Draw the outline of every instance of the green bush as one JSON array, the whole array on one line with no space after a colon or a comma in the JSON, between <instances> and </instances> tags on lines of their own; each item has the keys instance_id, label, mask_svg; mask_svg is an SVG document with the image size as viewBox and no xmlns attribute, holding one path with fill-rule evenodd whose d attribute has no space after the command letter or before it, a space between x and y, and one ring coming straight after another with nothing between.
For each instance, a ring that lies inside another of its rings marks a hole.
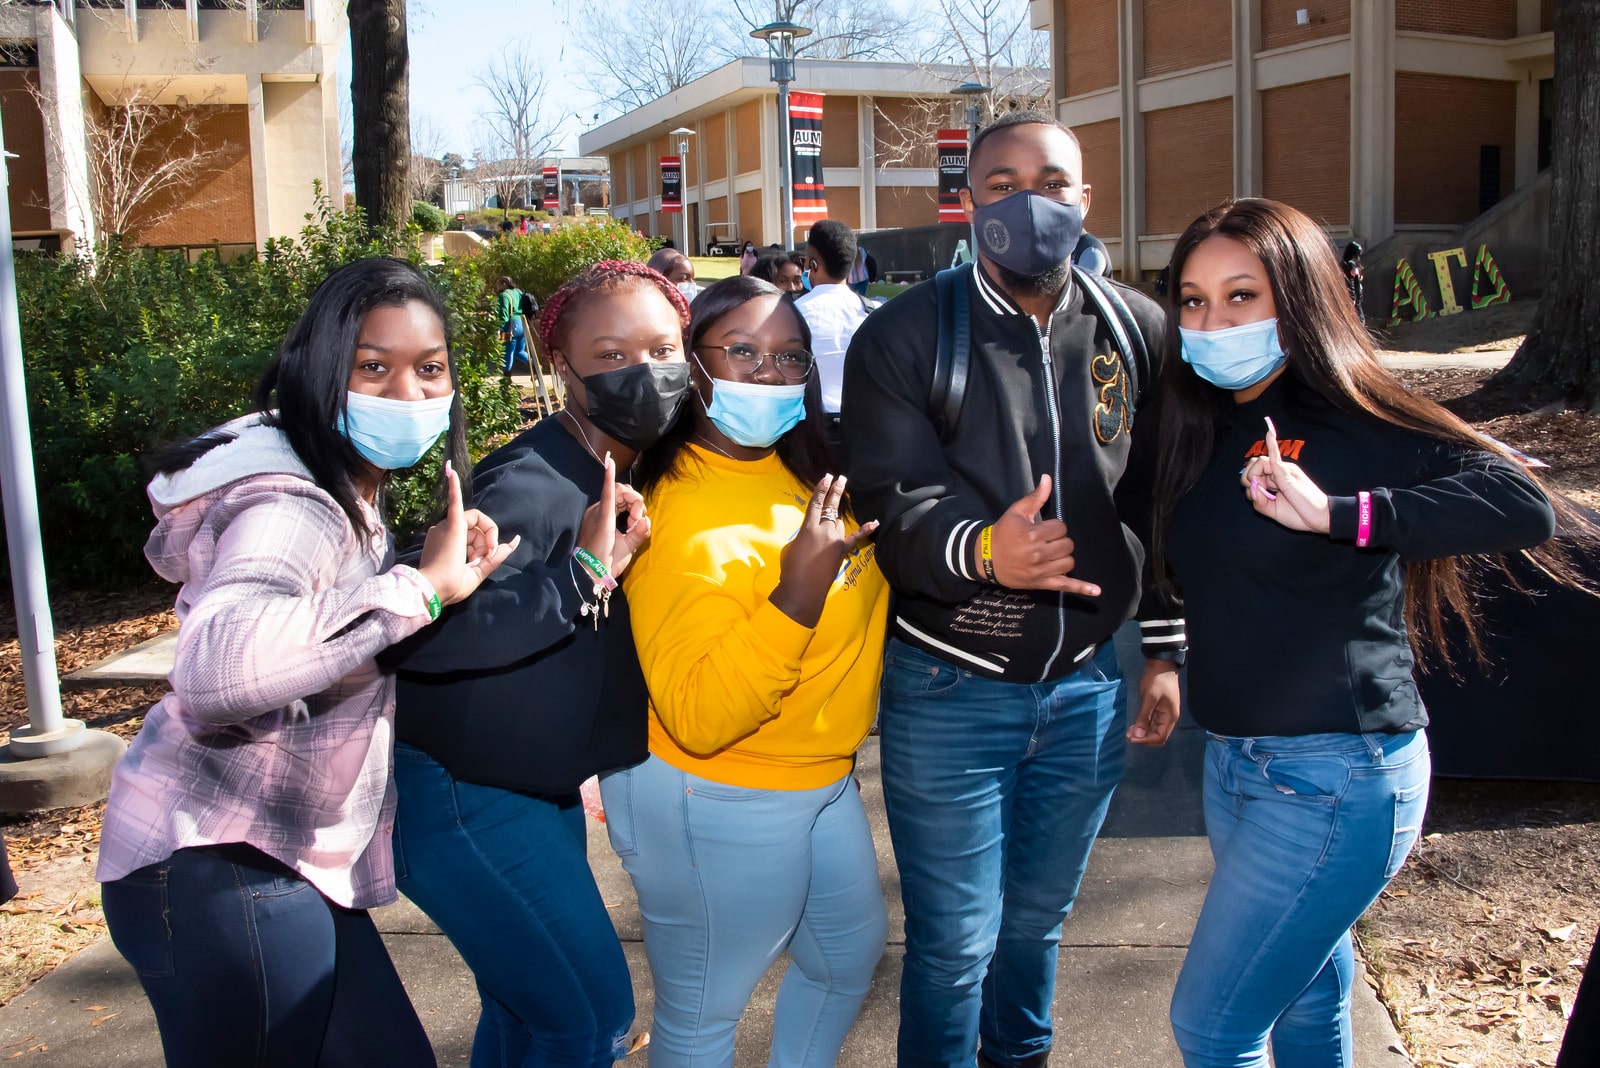
<instances>
[{"instance_id":1,"label":"green bush","mask_svg":"<svg viewBox=\"0 0 1600 1068\"><path fill-rule=\"evenodd\" d=\"M442 209L423 201L414 201L411 214L411 223L425 233L443 233L451 219Z\"/></svg>"},{"instance_id":2,"label":"green bush","mask_svg":"<svg viewBox=\"0 0 1600 1068\"><path fill-rule=\"evenodd\" d=\"M180 255L108 245L81 256L19 255L17 279L31 425L47 566L52 580L76 586L125 584L149 576L140 551L153 522L144 491L147 478L139 462L154 447L195 434L247 411L254 386L312 292L335 269L362 257L390 254L417 261L415 229L366 235L356 211L337 211L324 200L298 239L269 241L261 253L224 264L209 252L191 264ZM474 458L519 424L516 390L499 373L499 350L481 271L471 259L424 267L448 307ZM393 483L386 500L391 526L403 540L422 527L432 510L441 448Z\"/></svg>"},{"instance_id":3,"label":"green bush","mask_svg":"<svg viewBox=\"0 0 1600 1068\"><path fill-rule=\"evenodd\" d=\"M542 304L563 283L593 263L609 259L645 262L654 250L653 243L618 220L597 217L590 221L561 226L546 234L511 235L494 241L477 258L487 279L507 275L522 289L532 292Z\"/></svg>"}]
</instances>

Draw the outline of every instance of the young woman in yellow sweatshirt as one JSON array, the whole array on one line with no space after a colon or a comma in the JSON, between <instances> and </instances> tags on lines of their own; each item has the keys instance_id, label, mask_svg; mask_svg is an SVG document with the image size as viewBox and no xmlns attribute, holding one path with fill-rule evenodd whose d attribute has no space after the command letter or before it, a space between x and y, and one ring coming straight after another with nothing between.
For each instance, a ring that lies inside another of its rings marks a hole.
<instances>
[{"instance_id":1,"label":"young woman in yellow sweatshirt","mask_svg":"<svg viewBox=\"0 0 1600 1068\"><path fill-rule=\"evenodd\" d=\"M695 300L690 330L691 399L671 434L641 459L638 482L652 517L652 538L625 576L635 639L650 695L649 759L601 781L610 838L638 892L655 990L652 1068L731 1066L736 1025L757 982L785 947L793 956L776 1004L771 1066L832 1066L867 991L888 930L872 841L852 771L854 755L874 717L889 597L869 540L876 523L856 526L825 441L818 385L805 322L768 282L737 275L712 285Z\"/></svg>"}]
</instances>

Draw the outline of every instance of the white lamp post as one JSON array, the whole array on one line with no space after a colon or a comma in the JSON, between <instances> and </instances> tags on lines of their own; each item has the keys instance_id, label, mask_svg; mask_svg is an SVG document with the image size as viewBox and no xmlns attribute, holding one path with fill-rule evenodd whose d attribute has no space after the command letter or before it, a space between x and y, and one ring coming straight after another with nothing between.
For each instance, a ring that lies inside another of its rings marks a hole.
<instances>
[{"instance_id":1,"label":"white lamp post","mask_svg":"<svg viewBox=\"0 0 1600 1068\"><path fill-rule=\"evenodd\" d=\"M678 245L679 251L688 256L692 254L688 233L687 204L687 156L689 145L688 138L695 135L695 131L687 127L680 127L671 131L671 136L676 137L679 157L679 217L678 228L680 236Z\"/></svg>"},{"instance_id":2,"label":"white lamp post","mask_svg":"<svg viewBox=\"0 0 1600 1068\"><path fill-rule=\"evenodd\" d=\"M767 43L769 51L770 79L779 86L779 119L781 146L779 161L779 173L782 203L783 248L793 252L794 223L793 190L790 162L792 139L789 105L789 84L794 78L794 41L810 35L811 29L786 21L769 23L753 31L750 35Z\"/></svg>"},{"instance_id":3,"label":"white lamp post","mask_svg":"<svg viewBox=\"0 0 1600 1068\"><path fill-rule=\"evenodd\" d=\"M966 102L964 118L968 128L969 148L978 131L980 123L979 98L992 91L991 87L974 82L969 81L953 89L952 92L963 97Z\"/></svg>"}]
</instances>

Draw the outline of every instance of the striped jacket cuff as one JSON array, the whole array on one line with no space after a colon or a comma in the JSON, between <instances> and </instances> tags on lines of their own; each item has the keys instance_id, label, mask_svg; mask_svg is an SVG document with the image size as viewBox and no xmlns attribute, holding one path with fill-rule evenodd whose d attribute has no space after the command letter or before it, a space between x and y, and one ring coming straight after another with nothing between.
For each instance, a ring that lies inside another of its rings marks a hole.
<instances>
[{"instance_id":1,"label":"striped jacket cuff","mask_svg":"<svg viewBox=\"0 0 1600 1068\"><path fill-rule=\"evenodd\" d=\"M1141 620L1139 624L1141 633L1141 651L1148 658L1181 660L1187 648L1185 620L1178 618L1171 619Z\"/></svg>"}]
</instances>

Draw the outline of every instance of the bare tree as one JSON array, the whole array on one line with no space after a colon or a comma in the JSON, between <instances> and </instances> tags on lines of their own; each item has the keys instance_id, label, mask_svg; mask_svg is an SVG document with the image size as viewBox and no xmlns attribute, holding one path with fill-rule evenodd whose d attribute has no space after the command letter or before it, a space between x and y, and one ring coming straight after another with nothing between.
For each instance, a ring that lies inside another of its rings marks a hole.
<instances>
[{"instance_id":1,"label":"bare tree","mask_svg":"<svg viewBox=\"0 0 1600 1068\"><path fill-rule=\"evenodd\" d=\"M1048 103L1050 80L1047 34L1032 30L1028 0L938 0L940 23L925 55L927 61L960 65L971 81L991 88L977 100L981 122L990 121L999 111L1024 107L1045 107Z\"/></svg>"},{"instance_id":2,"label":"bare tree","mask_svg":"<svg viewBox=\"0 0 1600 1068\"><path fill-rule=\"evenodd\" d=\"M906 48L917 36L912 20L886 4L865 5L849 0L730 0L733 12L749 30L774 21L798 23L812 30L810 35L797 41L795 49L797 57L820 59L900 59L910 55ZM764 55L763 46L745 37L737 51L739 55Z\"/></svg>"},{"instance_id":3,"label":"bare tree","mask_svg":"<svg viewBox=\"0 0 1600 1068\"><path fill-rule=\"evenodd\" d=\"M1589 0L1556 0L1554 16L1554 76L1556 103L1551 141L1549 243L1544 291L1532 327L1510 363L1493 380L1493 386L1527 407L1576 408L1600 416L1600 306L1594 283L1600 272L1600 108L1600 6Z\"/></svg>"},{"instance_id":4,"label":"bare tree","mask_svg":"<svg viewBox=\"0 0 1600 1068\"><path fill-rule=\"evenodd\" d=\"M511 197L522 187L526 197L541 159L551 153L557 131L542 120L538 106L546 94L546 82L541 62L526 44L520 42L508 46L501 55L476 77L475 82L489 97L491 106L482 123L486 131L486 143L480 146L480 159L494 160L494 178L502 209L508 210ZM505 193L498 193L502 183L510 182Z\"/></svg>"},{"instance_id":5,"label":"bare tree","mask_svg":"<svg viewBox=\"0 0 1600 1068\"><path fill-rule=\"evenodd\" d=\"M411 130L410 139L412 151L409 175L410 196L413 201L435 202L437 197L442 205L442 183L446 175L443 158L446 153L446 134L429 112L412 111L411 116Z\"/></svg>"},{"instance_id":6,"label":"bare tree","mask_svg":"<svg viewBox=\"0 0 1600 1068\"><path fill-rule=\"evenodd\" d=\"M492 191L502 212L502 218L508 218L512 200L525 190L530 179L528 172L514 160L501 157L497 154L498 146L485 146L479 148L475 155L473 168L462 177Z\"/></svg>"},{"instance_id":7,"label":"bare tree","mask_svg":"<svg viewBox=\"0 0 1600 1068\"><path fill-rule=\"evenodd\" d=\"M350 29L352 61L351 92L353 115L353 173L357 204L364 210L369 227L409 219L411 207L407 177L411 153L409 141L409 57L406 32L406 0L348 0L347 9Z\"/></svg>"},{"instance_id":8,"label":"bare tree","mask_svg":"<svg viewBox=\"0 0 1600 1068\"><path fill-rule=\"evenodd\" d=\"M683 0L677 3L664 3L659 0L628 0L623 6L603 0L584 0L579 12L582 29L577 43L587 62L586 77L593 92L603 103L629 110L674 91L736 56L750 53L753 42L739 43L713 0Z\"/></svg>"},{"instance_id":9,"label":"bare tree","mask_svg":"<svg viewBox=\"0 0 1600 1068\"><path fill-rule=\"evenodd\" d=\"M211 101L190 102L185 96L175 96L170 104L159 102L172 96L170 81L140 86L119 103L104 106L95 99L85 113L84 133L90 166L87 187L68 191L88 206L98 234L132 239L183 210L206 206L189 196L204 180L242 152L245 146L218 139L205 129L205 120L213 113ZM45 135L58 151L65 145L65 133L56 125L54 108L46 105L38 89L30 89L45 125Z\"/></svg>"}]
</instances>

